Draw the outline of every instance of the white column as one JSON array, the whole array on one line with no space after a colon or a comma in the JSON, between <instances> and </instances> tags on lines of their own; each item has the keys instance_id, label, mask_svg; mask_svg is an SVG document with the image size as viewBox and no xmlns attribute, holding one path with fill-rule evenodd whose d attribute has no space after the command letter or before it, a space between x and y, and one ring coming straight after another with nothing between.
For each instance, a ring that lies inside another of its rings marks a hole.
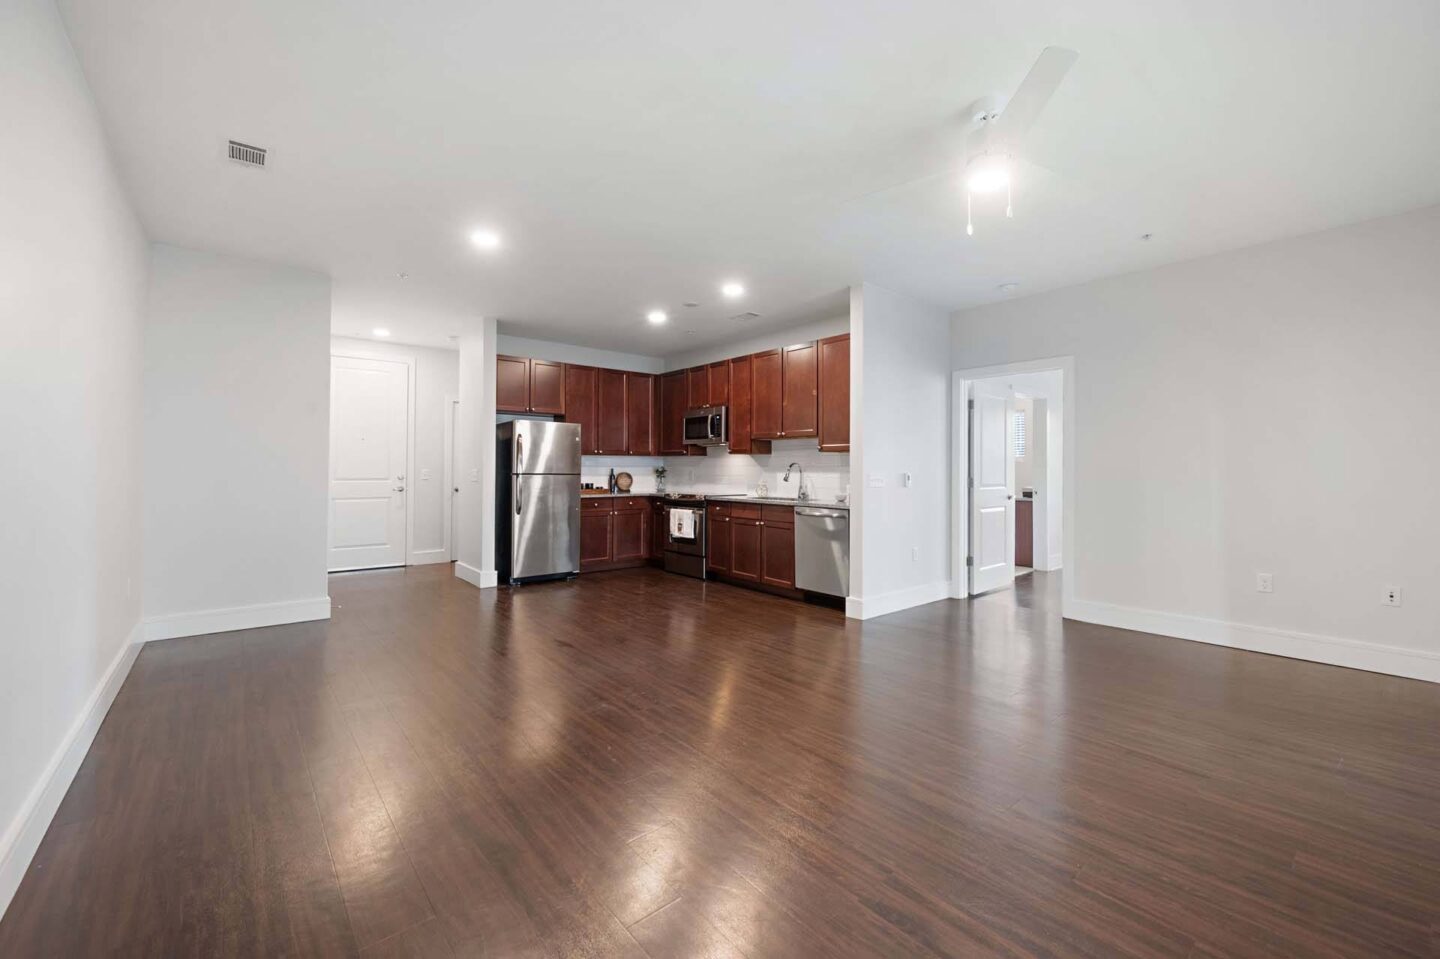
<instances>
[{"instance_id":1,"label":"white column","mask_svg":"<svg viewBox=\"0 0 1440 959\"><path fill-rule=\"evenodd\" d=\"M459 407L455 440L458 469L456 479L460 492L456 495L457 533L455 576L478 587L489 588L496 586L493 521L495 505L495 377L497 346L497 323L492 318L468 321L460 337Z\"/></svg>"}]
</instances>

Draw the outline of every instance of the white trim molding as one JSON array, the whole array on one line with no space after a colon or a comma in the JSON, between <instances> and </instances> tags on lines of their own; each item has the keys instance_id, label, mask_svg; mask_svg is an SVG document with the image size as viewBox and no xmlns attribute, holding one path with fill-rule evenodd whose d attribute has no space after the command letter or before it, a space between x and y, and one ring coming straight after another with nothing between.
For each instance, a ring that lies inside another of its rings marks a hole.
<instances>
[{"instance_id":1,"label":"white trim molding","mask_svg":"<svg viewBox=\"0 0 1440 959\"><path fill-rule=\"evenodd\" d=\"M951 597L951 584L948 580L901 589L866 598L846 597L846 617L861 620L870 619L918 606L924 605Z\"/></svg>"},{"instance_id":2,"label":"white trim molding","mask_svg":"<svg viewBox=\"0 0 1440 959\"><path fill-rule=\"evenodd\" d=\"M1440 683L1440 653L1321 635L1123 606L1086 600L1074 600L1065 604L1064 617L1085 622L1296 659Z\"/></svg>"},{"instance_id":3,"label":"white trim molding","mask_svg":"<svg viewBox=\"0 0 1440 959\"><path fill-rule=\"evenodd\" d=\"M423 565L444 563L449 561L448 549L443 548L436 549L416 550L410 552L408 565Z\"/></svg>"},{"instance_id":4,"label":"white trim molding","mask_svg":"<svg viewBox=\"0 0 1440 959\"><path fill-rule=\"evenodd\" d=\"M465 582L482 589L491 588L496 588L498 584L497 572L493 570L481 570L467 563L456 561L455 566L455 576Z\"/></svg>"},{"instance_id":5,"label":"white trim molding","mask_svg":"<svg viewBox=\"0 0 1440 959\"><path fill-rule=\"evenodd\" d=\"M0 839L0 916L7 909L42 840L82 764L109 709L128 675L141 648L142 625L137 623L132 629L41 776Z\"/></svg>"},{"instance_id":6,"label":"white trim molding","mask_svg":"<svg viewBox=\"0 0 1440 959\"><path fill-rule=\"evenodd\" d=\"M317 598L287 601L173 614L145 619L144 624L144 641L151 641L320 620L328 620L331 616L331 603L328 595Z\"/></svg>"}]
</instances>

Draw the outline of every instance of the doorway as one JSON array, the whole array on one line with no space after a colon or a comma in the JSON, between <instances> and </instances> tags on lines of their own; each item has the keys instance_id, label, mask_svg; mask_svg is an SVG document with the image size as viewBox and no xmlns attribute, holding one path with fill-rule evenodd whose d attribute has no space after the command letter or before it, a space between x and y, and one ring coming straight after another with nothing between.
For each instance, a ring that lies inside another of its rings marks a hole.
<instances>
[{"instance_id":1,"label":"doorway","mask_svg":"<svg viewBox=\"0 0 1440 959\"><path fill-rule=\"evenodd\" d=\"M1071 402L1067 401L1074 388L1071 359L1055 359L960 371L954 374L954 460L952 554L956 573L951 595L960 598L1012 587L1017 575L1062 569L1070 521ZM1069 577L1064 592L1070 594Z\"/></svg>"},{"instance_id":2,"label":"doorway","mask_svg":"<svg viewBox=\"0 0 1440 959\"><path fill-rule=\"evenodd\" d=\"M331 355L329 524L328 528L328 568L331 572L407 565L408 556L411 366L403 361L340 355Z\"/></svg>"}]
</instances>

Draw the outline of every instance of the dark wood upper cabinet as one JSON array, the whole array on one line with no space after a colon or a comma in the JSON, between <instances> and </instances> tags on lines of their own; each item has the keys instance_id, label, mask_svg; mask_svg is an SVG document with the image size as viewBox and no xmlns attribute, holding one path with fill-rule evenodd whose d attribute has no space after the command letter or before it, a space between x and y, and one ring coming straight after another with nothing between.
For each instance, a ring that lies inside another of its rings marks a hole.
<instances>
[{"instance_id":1,"label":"dark wood upper cabinet","mask_svg":"<svg viewBox=\"0 0 1440 959\"><path fill-rule=\"evenodd\" d=\"M626 448L630 455L655 455L657 451L655 432L655 377L649 374L626 373L625 397L626 409Z\"/></svg>"},{"instance_id":2,"label":"dark wood upper cabinet","mask_svg":"<svg viewBox=\"0 0 1440 959\"><path fill-rule=\"evenodd\" d=\"M818 350L815 342L786 346L783 353L781 436L785 438L817 436Z\"/></svg>"},{"instance_id":3,"label":"dark wood upper cabinet","mask_svg":"<svg viewBox=\"0 0 1440 959\"><path fill-rule=\"evenodd\" d=\"M496 403L497 411L522 413L530 411L530 362L527 358L515 357L501 355L497 356L496 379Z\"/></svg>"},{"instance_id":4,"label":"dark wood upper cabinet","mask_svg":"<svg viewBox=\"0 0 1440 959\"><path fill-rule=\"evenodd\" d=\"M708 406L723 406L728 404L730 395L730 369L729 360L708 364Z\"/></svg>"},{"instance_id":5,"label":"dark wood upper cabinet","mask_svg":"<svg viewBox=\"0 0 1440 959\"><path fill-rule=\"evenodd\" d=\"M595 454L599 451L597 429L598 425L596 404L597 370L592 367L565 365L564 382L565 421L579 424L581 428L581 454Z\"/></svg>"},{"instance_id":6,"label":"dark wood upper cabinet","mask_svg":"<svg viewBox=\"0 0 1440 959\"><path fill-rule=\"evenodd\" d=\"M850 338L848 333L819 340L818 400L818 443L820 452L848 452L850 447Z\"/></svg>"},{"instance_id":7,"label":"dark wood upper cabinet","mask_svg":"<svg viewBox=\"0 0 1440 959\"><path fill-rule=\"evenodd\" d=\"M686 455L689 451L684 441L683 420L688 401L688 390L687 373L683 370L662 375L659 379L659 454L664 455Z\"/></svg>"},{"instance_id":8,"label":"dark wood upper cabinet","mask_svg":"<svg viewBox=\"0 0 1440 959\"><path fill-rule=\"evenodd\" d=\"M781 437L782 419L782 355L779 349L754 354L750 357L752 380L751 405L751 432L754 439L772 439Z\"/></svg>"},{"instance_id":9,"label":"dark wood upper cabinet","mask_svg":"<svg viewBox=\"0 0 1440 959\"><path fill-rule=\"evenodd\" d=\"M763 454L771 452L771 443L767 440L756 440L753 434L753 378L752 374L753 360L749 355L729 360L729 378L730 388L728 406L729 453Z\"/></svg>"},{"instance_id":10,"label":"dark wood upper cabinet","mask_svg":"<svg viewBox=\"0 0 1440 959\"><path fill-rule=\"evenodd\" d=\"M628 451L626 441L626 372L616 370L600 369L597 373L597 447L599 453L607 455L625 455Z\"/></svg>"},{"instance_id":11,"label":"dark wood upper cabinet","mask_svg":"<svg viewBox=\"0 0 1440 959\"><path fill-rule=\"evenodd\" d=\"M687 401L689 409L699 409L709 405L709 367L701 366L685 370L688 384Z\"/></svg>"},{"instance_id":12,"label":"dark wood upper cabinet","mask_svg":"<svg viewBox=\"0 0 1440 959\"><path fill-rule=\"evenodd\" d=\"M499 412L523 413L531 412L563 416L565 410L564 400L565 394L564 363L527 358L498 355L496 367L496 407Z\"/></svg>"},{"instance_id":13,"label":"dark wood upper cabinet","mask_svg":"<svg viewBox=\"0 0 1440 959\"><path fill-rule=\"evenodd\" d=\"M557 415L563 415L565 411L564 394L564 363L533 359L530 362L530 412Z\"/></svg>"}]
</instances>

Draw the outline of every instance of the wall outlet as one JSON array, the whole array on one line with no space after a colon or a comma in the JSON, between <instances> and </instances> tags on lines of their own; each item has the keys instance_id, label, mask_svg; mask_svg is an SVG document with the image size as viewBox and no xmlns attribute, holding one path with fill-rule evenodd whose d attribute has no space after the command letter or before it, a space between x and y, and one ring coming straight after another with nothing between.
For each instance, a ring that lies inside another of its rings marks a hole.
<instances>
[{"instance_id":1,"label":"wall outlet","mask_svg":"<svg viewBox=\"0 0 1440 959\"><path fill-rule=\"evenodd\" d=\"M1393 586L1387 586L1382 588L1382 594L1381 601L1382 605L1392 607L1398 607L1402 606L1403 600L1403 589Z\"/></svg>"},{"instance_id":2,"label":"wall outlet","mask_svg":"<svg viewBox=\"0 0 1440 959\"><path fill-rule=\"evenodd\" d=\"M1273 593L1273 574L1269 573L1257 573L1256 584L1257 592L1264 593Z\"/></svg>"},{"instance_id":3,"label":"wall outlet","mask_svg":"<svg viewBox=\"0 0 1440 959\"><path fill-rule=\"evenodd\" d=\"M472 468L469 472L469 482L474 483L479 483L479 472L478 468Z\"/></svg>"},{"instance_id":4,"label":"wall outlet","mask_svg":"<svg viewBox=\"0 0 1440 959\"><path fill-rule=\"evenodd\" d=\"M912 547L912 562L918 562L920 558L920 551L918 547Z\"/></svg>"}]
</instances>

